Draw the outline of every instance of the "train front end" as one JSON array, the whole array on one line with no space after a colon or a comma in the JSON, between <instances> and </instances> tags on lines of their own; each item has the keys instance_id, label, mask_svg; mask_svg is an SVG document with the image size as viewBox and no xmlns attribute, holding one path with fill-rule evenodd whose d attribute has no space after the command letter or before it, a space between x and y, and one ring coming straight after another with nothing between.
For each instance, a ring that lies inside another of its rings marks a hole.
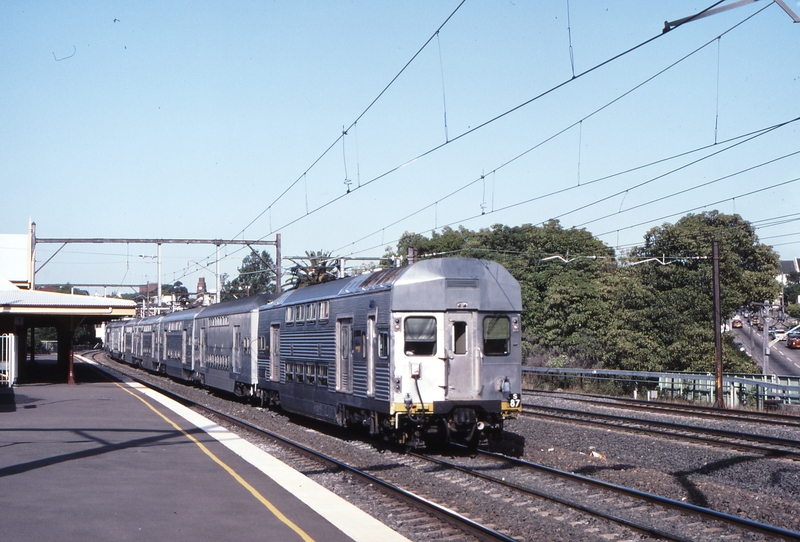
<instances>
[{"instance_id":1,"label":"train front end","mask_svg":"<svg viewBox=\"0 0 800 542\"><path fill-rule=\"evenodd\" d=\"M473 445L501 438L504 420L515 417L521 410L521 331L520 327L521 297L519 284L500 264L485 260L446 258L418 262L399 278L392 288L391 315L393 362L391 411L393 428L399 440L412 447L420 447L433 438Z\"/></svg>"}]
</instances>

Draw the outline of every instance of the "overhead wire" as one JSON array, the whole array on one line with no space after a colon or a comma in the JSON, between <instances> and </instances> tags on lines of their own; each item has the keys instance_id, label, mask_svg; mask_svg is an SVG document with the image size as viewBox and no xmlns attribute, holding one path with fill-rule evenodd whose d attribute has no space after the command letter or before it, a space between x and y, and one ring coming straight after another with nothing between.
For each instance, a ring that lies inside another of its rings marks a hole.
<instances>
[{"instance_id":1,"label":"overhead wire","mask_svg":"<svg viewBox=\"0 0 800 542\"><path fill-rule=\"evenodd\" d=\"M625 92L594 110L577 121L549 136L535 145L516 155L499 166L490 171L490 174L494 174L532 152L548 142L565 133L576 126L582 126L583 121L587 120L613 105L632 93L683 62L712 44L720 38L734 30L765 9L764 8L752 14L728 28L716 37L708 41L634 86ZM718 142L715 134L715 142L708 145L646 164L617 173L582 183L580 182L576 185L569 186L543 195L513 203L498 209L495 211L501 211L529 203L552 196L557 195L586 186L646 167L705 149L712 148L718 145L732 142L742 138L752 137L756 137L766 132L776 129L797 119L780 124L775 125L719 142ZM483 180L484 176L482 175L448 194L388 225L382 227L371 233L336 250L340 250L349 245L353 245L382 231L387 227L390 227L437 205L439 203L455 195L469 187ZM596 68L596 67L575 76L576 78L581 76ZM469 219L486 214L482 213L478 215L471 216ZM582 209L581 208L571 211L562 216ZM599 66L608 63L608 60L598 65ZM424 154L413 159L416 160L424 156ZM640 46L637 46L627 51L632 51ZM608 198L616 196L620 194L614 194ZM457 137L465 136L466 132ZM544 96L548 91L538 96ZM651 39L642 43L647 43L653 39ZM731 145L734 146L742 143L742 142ZM520 108L518 106L510 111ZM570 81L567 81L558 86L560 86ZM440 146L432 150L436 150L442 146ZM560 218L560 216L549 219ZM697 161L705 160L702 158ZM402 165L408 165L409 162ZM595 204L589 204L588 207ZM715 6L711 6L708 10ZM559 88L557 86L552 89ZM474 129L481 128L479 126Z\"/></svg>"},{"instance_id":2,"label":"overhead wire","mask_svg":"<svg viewBox=\"0 0 800 542\"><path fill-rule=\"evenodd\" d=\"M337 196L276 228L269 227L271 231L260 238L263 239L275 232L284 229L317 212L337 202L351 193L366 186L370 185L442 148L479 130L562 88L568 84L593 72L633 52L662 37L666 33L659 33L638 44L591 67L523 102L465 131L453 138L391 168L360 185L356 188ZM271 211L272 207L314 167L338 142L344 136L344 132L305 170L303 174L293 182L263 211L239 232L237 236L242 233L266 213ZM360 120L429 43L447 23L464 3L463 0L450 15L393 79L357 118L351 125L351 127ZM725 1L720 0L677 25L676 28L685 24ZM753 14L725 32L728 32L747 21Z\"/></svg>"}]
</instances>

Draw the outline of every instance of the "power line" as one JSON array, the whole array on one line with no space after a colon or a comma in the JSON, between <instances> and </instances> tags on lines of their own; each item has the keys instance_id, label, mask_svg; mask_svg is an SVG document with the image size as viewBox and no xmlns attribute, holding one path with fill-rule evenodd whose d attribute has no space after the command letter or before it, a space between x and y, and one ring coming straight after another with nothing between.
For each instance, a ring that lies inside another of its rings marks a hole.
<instances>
[{"instance_id":1,"label":"power line","mask_svg":"<svg viewBox=\"0 0 800 542\"><path fill-rule=\"evenodd\" d=\"M552 140L599 113L650 82L704 49L715 42L721 37L729 33L765 9L765 7L733 25L718 36L698 47L694 50L659 71L620 95L590 113L572 124L548 137L490 171L489 174L494 174L509 165L515 162L546 143ZM640 166L616 173L587 182L553 191L549 193L525 200L513 203L498 209L492 209L492 213L506 210L538 200L548 197L561 194L602 181L606 180L660 163L707 149L712 148L719 145L736 141L742 138L748 138L723 149L717 152L723 152L731 148L744 143L754 138L776 129L784 125L798 120L800 116L790 121L765 128L719 142L716 141L716 136L714 143L681 153ZM363 237L348 244L352 245L383 231L387 228L395 225L437 205L473 185L484 180L486 175L481 176L469 182L439 199L407 215L402 218L382 227ZM614 197L621 193L617 193L588 205L549 219L558 218ZM684 168L711 157L716 153L701 158L696 161L676 169L661 176L664 176ZM623 193L657 180L659 176L641 184L627 189ZM464 220L469 220L487 214L482 211L480 215L475 215ZM588 70L575 77L579 77L591 70ZM689 18L681 24L689 23ZM428 152L442 148L440 146ZM415 160L420 158L426 154L416 157ZM346 245L341 247L337 250L344 249ZM548 91L539 96L544 96ZM634 51L635 47L628 51ZM453 225L452 221L449 225ZM368 251L375 247L371 247Z\"/></svg>"},{"instance_id":2,"label":"power line","mask_svg":"<svg viewBox=\"0 0 800 542\"><path fill-rule=\"evenodd\" d=\"M414 162L423 158L468 135L478 131L577 80L633 52L662 37L664 33L660 33L622 52L603 61L588 69L513 107L463 132L455 137L420 154L394 167L351 190L326 202L277 228L273 228L264 237L286 228L342 199L342 198L399 170ZM263 211L236 235L240 234L267 212L315 165L331 150L345 134L346 130L312 163L312 165L285 190ZM401 71L358 118L354 122L351 127L357 122L399 76L402 72L431 41L461 6L463 1L427 41ZM699 13L704 12L725 1L721 0ZM693 19L689 18L675 26L680 26Z\"/></svg>"},{"instance_id":3,"label":"power line","mask_svg":"<svg viewBox=\"0 0 800 542\"><path fill-rule=\"evenodd\" d=\"M800 181L800 177L755 190L713 202L679 212L666 215L635 224L593 235L599 237L620 231L625 229L629 229L676 216L682 215L722 203L728 202L733 200L787 185L795 182Z\"/></svg>"}]
</instances>

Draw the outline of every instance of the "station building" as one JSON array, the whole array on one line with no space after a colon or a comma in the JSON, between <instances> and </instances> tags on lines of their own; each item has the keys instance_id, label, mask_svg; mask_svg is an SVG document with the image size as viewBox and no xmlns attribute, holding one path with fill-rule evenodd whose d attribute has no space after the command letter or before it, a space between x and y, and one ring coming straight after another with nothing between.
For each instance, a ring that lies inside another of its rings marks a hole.
<instances>
[{"instance_id":1,"label":"station building","mask_svg":"<svg viewBox=\"0 0 800 542\"><path fill-rule=\"evenodd\" d=\"M26 345L35 343L34 339L37 328L55 328L57 332L56 377L60 381L71 382L73 378L72 364L73 358L72 338L77 328L84 324L97 325L112 319L135 316L136 305L133 301L115 298L68 294L38 291L34 289L34 224L32 223L28 234L18 235L0 235L0 386L13 386L17 381L26 379L36 365L36 353Z\"/></svg>"}]
</instances>

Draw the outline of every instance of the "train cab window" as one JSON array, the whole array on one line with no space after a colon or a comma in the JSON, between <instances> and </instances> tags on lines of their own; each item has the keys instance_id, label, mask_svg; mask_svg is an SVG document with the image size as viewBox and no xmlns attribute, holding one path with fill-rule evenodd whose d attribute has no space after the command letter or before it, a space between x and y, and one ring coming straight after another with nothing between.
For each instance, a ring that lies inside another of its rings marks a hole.
<instances>
[{"instance_id":1,"label":"train cab window","mask_svg":"<svg viewBox=\"0 0 800 542\"><path fill-rule=\"evenodd\" d=\"M453 353L457 355L463 355L467 353L467 323L465 322L457 321L452 323L452 334L453 346L452 344Z\"/></svg>"},{"instance_id":2,"label":"train cab window","mask_svg":"<svg viewBox=\"0 0 800 542\"><path fill-rule=\"evenodd\" d=\"M386 331L379 331L378 336L378 357L381 359L388 359L389 355L389 333Z\"/></svg>"},{"instance_id":3,"label":"train cab window","mask_svg":"<svg viewBox=\"0 0 800 542\"><path fill-rule=\"evenodd\" d=\"M430 356L436 354L436 342L437 332L436 319L432 317L409 317L405 319L405 337L404 350L407 355L424 356Z\"/></svg>"},{"instance_id":4,"label":"train cab window","mask_svg":"<svg viewBox=\"0 0 800 542\"><path fill-rule=\"evenodd\" d=\"M504 316L486 316L483 321L483 348L484 354L489 356L508 355L510 342L510 328L509 319Z\"/></svg>"}]
</instances>

